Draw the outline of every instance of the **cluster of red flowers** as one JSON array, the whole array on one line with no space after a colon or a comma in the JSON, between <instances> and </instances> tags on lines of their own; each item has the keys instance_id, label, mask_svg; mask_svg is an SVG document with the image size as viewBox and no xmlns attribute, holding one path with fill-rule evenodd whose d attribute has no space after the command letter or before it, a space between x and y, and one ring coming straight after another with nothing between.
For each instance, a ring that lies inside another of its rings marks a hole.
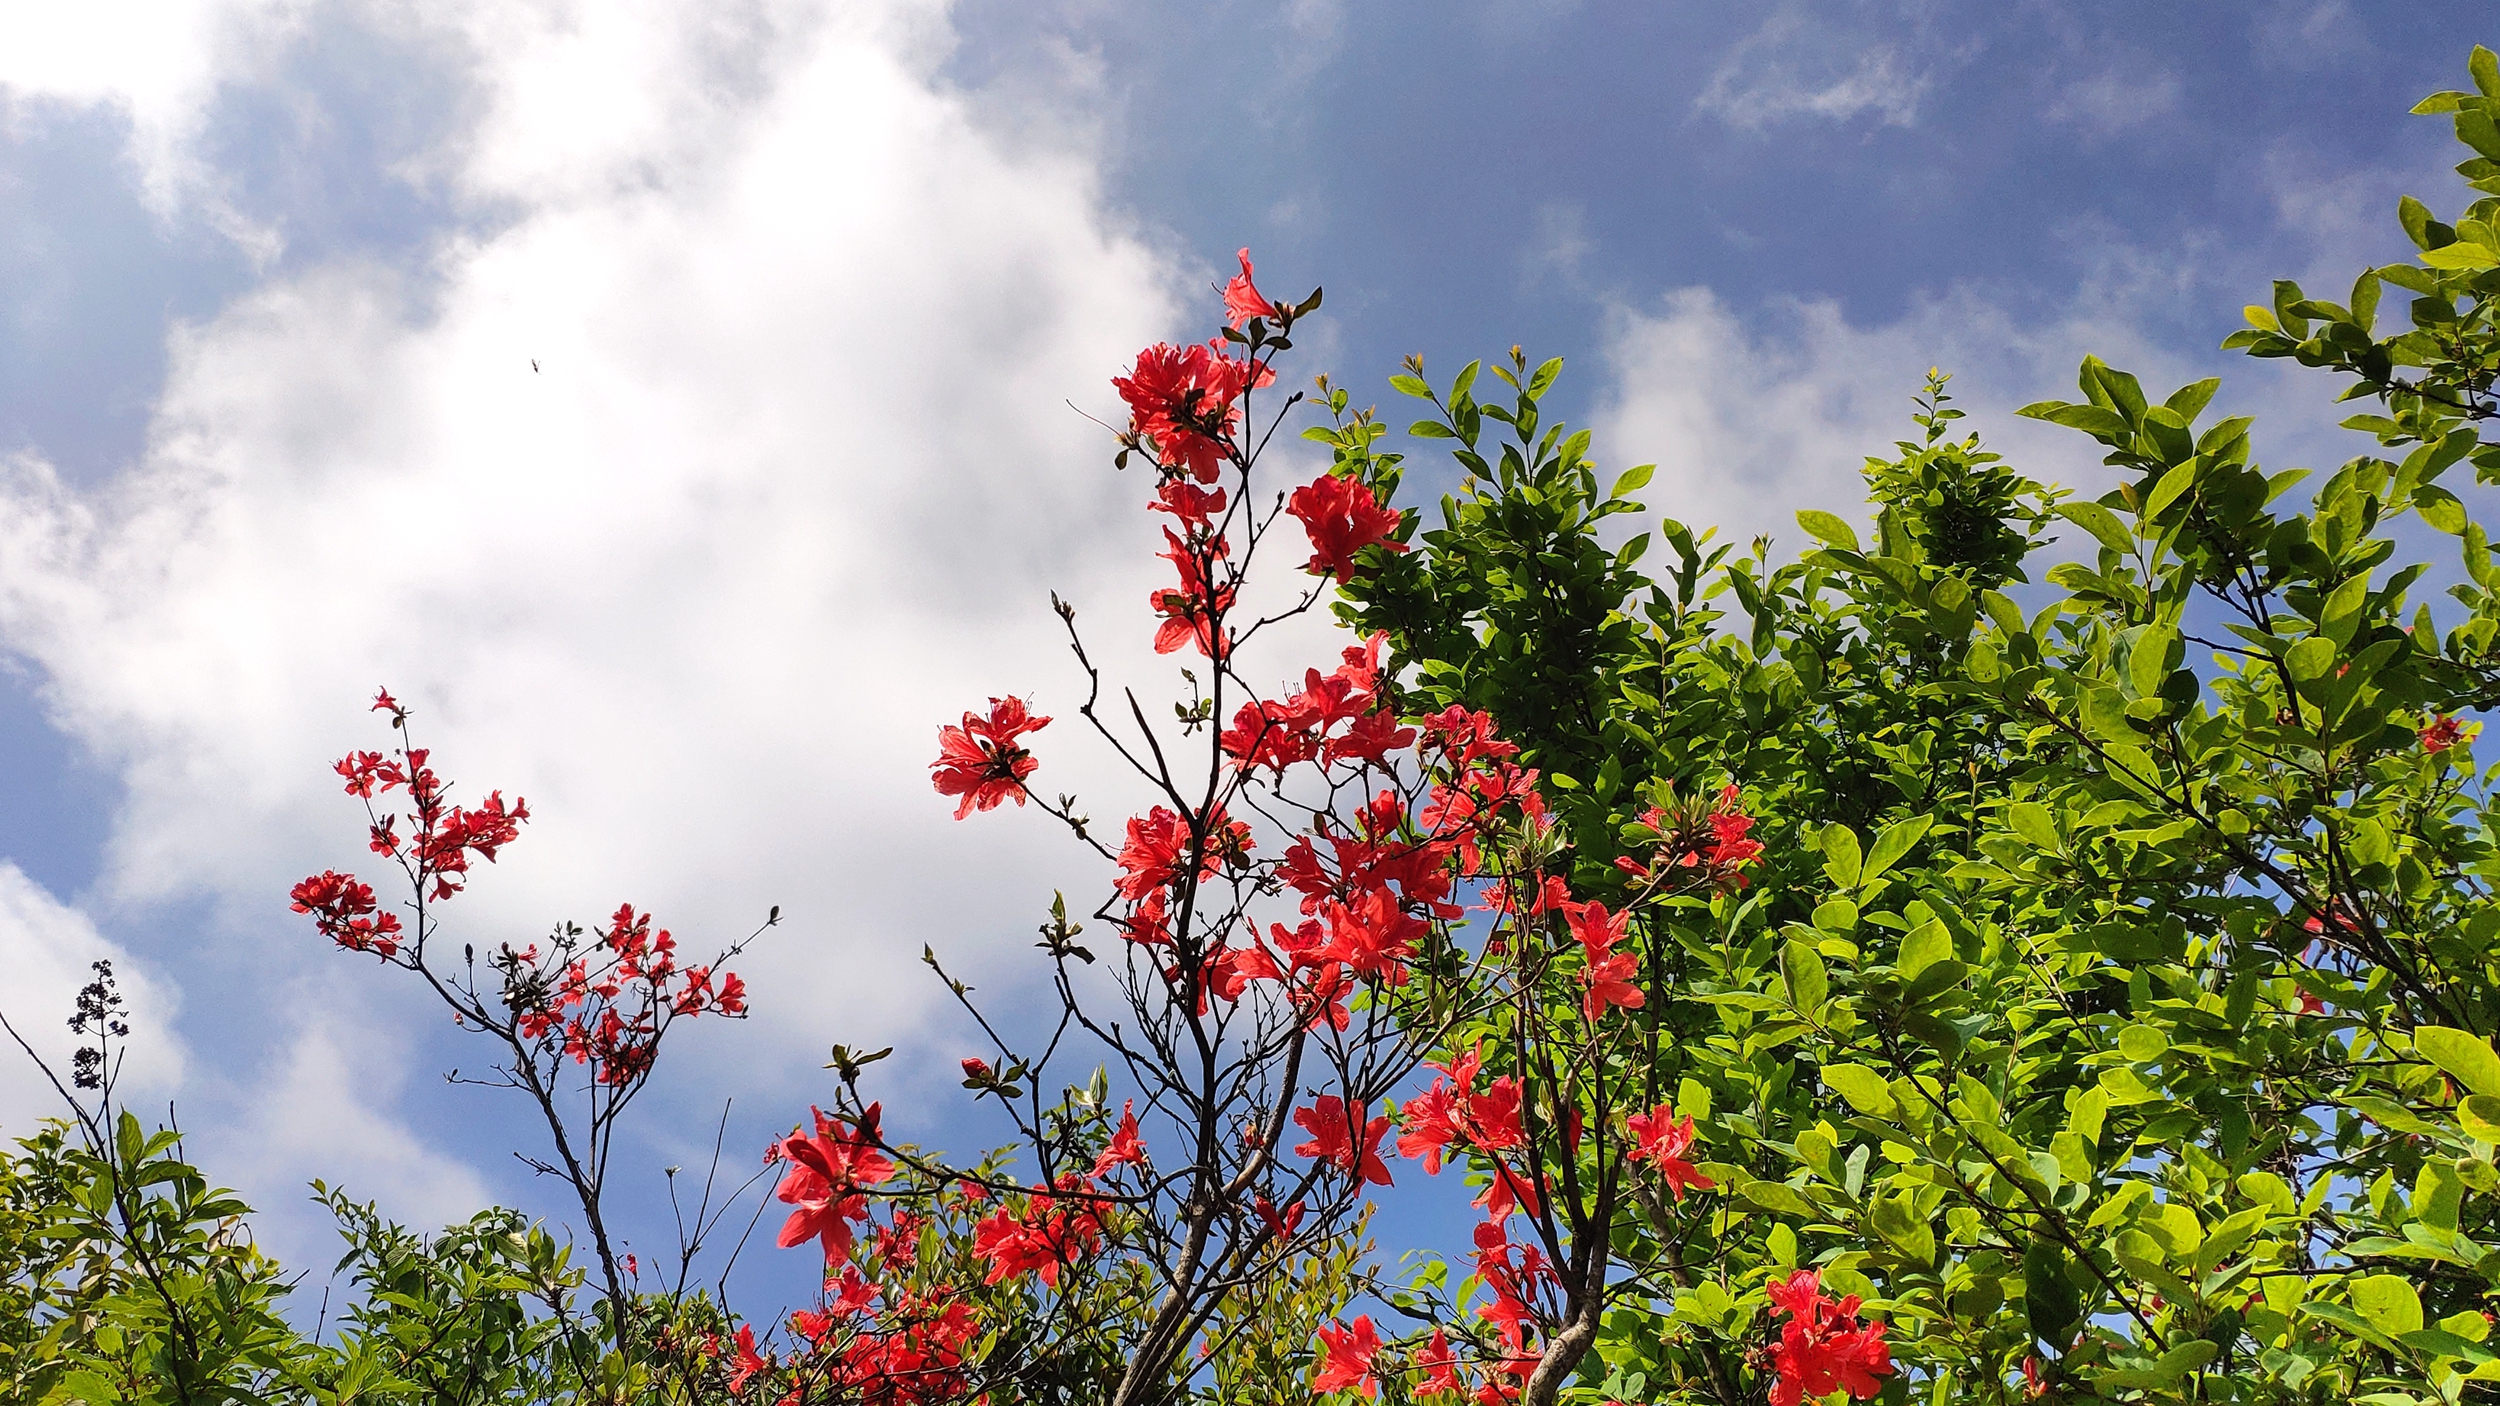
<instances>
[{"instance_id":1,"label":"cluster of red flowers","mask_svg":"<svg viewBox=\"0 0 2500 1406\"><path fill-rule=\"evenodd\" d=\"M347 792L368 802L370 851L402 863L419 892L441 902L462 889L472 856L493 862L502 847L513 842L530 817L525 799L507 806L498 790L473 809L447 804L448 787L428 764L430 750L416 747L389 754L355 751L334 764ZM378 909L371 887L348 875L326 870L297 884L290 894L293 911L313 914L321 932L345 949L374 952L387 961L397 956L403 927L397 915ZM403 787L408 791L410 834L401 836L398 814L372 814L373 800ZM380 690L371 708L391 714L394 728L404 728L409 712L386 690Z\"/></svg>"},{"instance_id":2,"label":"cluster of red flowers","mask_svg":"<svg viewBox=\"0 0 2500 1406\"><path fill-rule=\"evenodd\" d=\"M879 1150L881 1105L872 1104L857 1120L844 1121L812 1108L815 1130L812 1136L796 1130L767 1149L768 1160L790 1163L776 1191L778 1199L795 1207L779 1232L778 1243L784 1249L818 1239L830 1268L847 1262L854 1246L853 1222L868 1219L867 1191L893 1175L896 1164Z\"/></svg>"},{"instance_id":3,"label":"cluster of red flowers","mask_svg":"<svg viewBox=\"0 0 2500 1406\"><path fill-rule=\"evenodd\" d=\"M984 1282L994 1284L1034 1274L1045 1287L1056 1287L1062 1270L1091 1255L1099 1247L1107 1222L1100 1202L1089 1195L1094 1178L1072 1172L1061 1177L1056 1189L1036 1186L1021 1196L1021 1208L1006 1204L975 1226L974 1253L990 1263Z\"/></svg>"},{"instance_id":4,"label":"cluster of red flowers","mask_svg":"<svg viewBox=\"0 0 2500 1406\"><path fill-rule=\"evenodd\" d=\"M1401 513L1380 503L1371 487L1350 478L1328 474L1292 492L1285 511L1302 523L1314 549L1305 570L1344 581L1355 577L1354 555L1367 546L1379 546L1388 554L1404 553L1408 546L1390 538L1401 522Z\"/></svg>"},{"instance_id":5,"label":"cluster of red flowers","mask_svg":"<svg viewBox=\"0 0 2500 1406\"><path fill-rule=\"evenodd\" d=\"M1021 807L1026 796L1024 781L1039 763L1018 741L1024 735L1045 728L1052 719L1032 715L1021 698L992 698L987 718L966 711L960 725L940 727L940 756L931 765L934 789L941 795L962 797L954 816L960 820L975 810L988 811L1011 799Z\"/></svg>"},{"instance_id":6,"label":"cluster of red flowers","mask_svg":"<svg viewBox=\"0 0 2500 1406\"><path fill-rule=\"evenodd\" d=\"M2452 715L2440 714L2418 731L2420 742L2425 752L2435 755L2470 739L2474 731L2479 731L2479 723L2470 728Z\"/></svg>"},{"instance_id":7,"label":"cluster of red flowers","mask_svg":"<svg viewBox=\"0 0 2500 1406\"><path fill-rule=\"evenodd\" d=\"M1775 1377L1770 1406L1798 1406L1803 1399L1822 1397L1844 1389L1854 1399L1872 1398L1880 1389L1878 1378L1893 1372L1884 1323L1865 1323L1857 1317L1860 1300L1855 1294L1835 1300L1824 1294L1817 1271L1801 1270L1770 1286L1769 1293L1775 1308L1788 1317L1772 1350Z\"/></svg>"},{"instance_id":8,"label":"cluster of red flowers","mask_svg":"<svg viewBox=\"0 0 2500 1406\"><path fill-rule=\"evenodd\" d=\"M1230 437L1239 420L1238 402L1245 392L1272 384L1274 374L1265 361L1227 355L1221 340L1185 346L1158 344L1141 351L1130 375L1111 382L1132 413L1131 434L1150 445L1160 461L1205 483L1213 483L1221 476Z\"/></svg>"},{"instance_id":9,"label":"cluster of red flowers","mask_svg":"<svg viewBox=\"0 0 2500 1406\"><path fill-rule=\"evenodd\" d=\"M560 1038L564 1054L593 1068L595 1083L625 1085L648 1074L665 1021L680 1016L745 1014L747 993L740 977L704 965L678 966L673 936L628 904L620 906L599 938L597 956L577 955L569 936L546 958L535 944L522 952L506 946L492 961L502 972L514 1033L527 1042ZM400 864L421 902L443 902L462 890L473 858L492 862L530 817L525 800L507 806L498 790L470 809L448 803L449 786L430 765L431 750L404 746L394 754L354 751L334 765L347 793L367 803L370 850ZM326 870L297 884L291 893L293 911L313 914L321 932L342 947L392 960L400 955L404 931L398 915L379 909L372 887L350 875ZM374 703L404 735L410 714L384 689ZM374 800L405 788L409 808L402 814L374 813Z\"/></svg>"},{"instance_id":10,"label":"cluster of red flowers","mask_svg":"<svg viewBox=\"0 0 2500 1406\"><path fill-rule=\"evenodd\" d=\"M1653 806L1642 815L1642 823L1662 836L1660 845L1647 862L1625 857L1616 859L1617 867L1637 880L1653 879L1677 868L1698 869L1707 885L1724 891L1743 887L1746 881L1741 871L1762 854L1764 845L1749 835L1755 819L1740 808L1740 789L1730 783L1707 809L1690 814Z\"/></svg>"},{"instance_id":11,"label":"cluster of red flowers","mask_svg":"<svg viewBox=\"0 0 2500 1406\"><path fill-rule=\"evenodd\" d=\"M1219 735L1219 744L1243 771L1263 766L1278 774L1299 763L1315 761L1326 767L1352 762L1383 766L1389 754L1412 746L1417 735L1413 728L1401 727L1383 702L1379 673L1386 635L1375 634L1361 645L1344 649L1340 666L1325 676L1316 668L1306 670L1304 689L1276 701L1252 700L1240 705L1229 728Z\"/></svg>"},{"instance_id":12,"label":"cluster of red flowers","mask_svg":"<svg viewBox=\"0 0 2500 1406\"><path fill-rule=\"evenodd\" d=\"M732 1395L741 1395L754 1377L783 1367L791 1375L779 1406L801 1406L810 1401L857 1401L866 1406L931 1406L964 1398L966 1356L980 1332L970 1306L946 1283L917 1288L901 1280L916 1252L921 1222L906 1210L897 1209L890 1227L870 1231L882 1282L866 1277L857 1263L843 1263L838 1275L828 1266L822 1310L800 1310L789 1317L793 1348L785 1361L759 1350L751 1324L739 1328L727 1380Z\"/></svg>"},{"instance_id":13,"label":"cluster of red flowers","mask_svg":"<svg viewBox=\"0 0 2500 1406\"><path fill-rule=\"evenodd\" d=\"M595 1082L612 1087L628 1083L649 1072L663 1024L670 1018L713 1014L742 1018L747 1008L745 983L735 972L720 973L717 988L710 965L677 966L674 937L667 929L653 930L651 915L622 903L597 938L601 957L571 956L547 980L537 946L516 952L507 948L500 961L507 969L507 999L512 1001L516 1031L524 1040L538 1040L560 1032L565 1055L592 1068Z\"/></svg>"}]
</instances>

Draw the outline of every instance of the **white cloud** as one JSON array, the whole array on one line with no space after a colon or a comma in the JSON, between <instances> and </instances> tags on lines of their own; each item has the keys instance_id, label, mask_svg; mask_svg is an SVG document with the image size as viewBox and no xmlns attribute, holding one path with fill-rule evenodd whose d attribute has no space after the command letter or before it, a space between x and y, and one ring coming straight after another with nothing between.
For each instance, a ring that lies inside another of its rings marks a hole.
<instances>
[{"instance_id":1,"label":"white cloud","mask_svg":"<svg viewBox=\"0 0 2500 1406\"><path fill-rule=\"evenodd\" d=\"M699 947L742 934L775 903L786 923L742 964L758 994L755 1024L699 1045L750 1100L788 1096L833 1039L879 1043L918 1029L934 986L916 963L921 947L1021 951L1051 886L1087 887L1075 850L1027 812L956 827L926 781L936 724L993 693L1029 693L1062 721L1040 739L1046 786L1101 779L1046 591L1069 595L1115 670L1136 662L1156 538L1138 475L1112 475L1107 437L1064 402L1108 413L1107 377L1174 323L1173 269L1104 212L1089 151L1001 140L931 74L944 40L927 7L642 11L558 4L466 11L480 116L432 153L445 179L504 214L488 231L447 240L420 275L346 263L271 281L208 322L180 329L144 463L100 493L75 492L33 458L0 475L0 644L38 667L56 722L119 771L128 791L96 902L126 917L205 897L211 930L141 950L171 964L254 961L281 975L333 962L283 896L302 873L364 859L355 803L339 794L327 760L386 737L362 704L383 681L418 709L422 738L465 787L527 793L540 819L448 912L457 938L519 938L632 899ZM340 1101L340 1117L275 1135L253 1174L271 1185L316 1174L391 1113L390 1091L325 1083L339 1033L319 1026L232 1075L239 1099ZM346 987L378 1002L384 976L349 970ZM1129 798L1089 787L1098 815Z\"/></svg>"},{"instance_id":2,"label":"white cloud","mask_svg":"<svg viewBox=\"0 0 2500 1406\"><path fill-rule=\"evenodd\" d=\"M58 900L9 861L0 860L0 970L8 974L0 1012L64 1085L72 1081L72 1053L84 1041L66 1028L80 989L93 979L92 963L110 961L130 1032L119 1067L118 1101L144 1107L172 1093L180 1084L187 1052L172 1030L179 1006L176 992L150 969L100 933L85 913ZM0 1137L23 1136L42 1119L69 1115L52 1085L13 1044L0 1050L0 1061L12 1072L0 1081Z\"/></svg>"},{"instance_id":3,"label":"white cloud","mask_svg":"<svg viewBox=\"0 0 2500 1406\"><path fill-rule=\"evenodd\" d=\"M2123 64L2063 85L2043 113L2048 120L2075 128L2091 138L2106 138L2136 126L2169 116L2179 108L2184 89L2179 75L2165 67L2143 72L2139 64Z\"/></svg>"},{"instance_id":4,"label":"white cloud","mask_svg":"<svg viewBox=\"0 0 2500 1406\"><path fill-rule=\"evenodd\" d=\"M306 1235L316 1217L284 1214L302 1195L302 1183L313 1175L360 1201L377 1201L394 1220L425 1229L464 1220L493 1199L476 1169L428 1145L376 1107L392 1103L412 1062L421 1060L406 1032L345 1019L337 1011L319 1010L272 1050L274 1065L253 1091L249 1117L195 1140L214 1147L215 1155L201 1158L210 1177L268 1189L262 1208L281 1228L273 1245L282 1263L308 1268L321 1261L322 1235Z\"/></svg>"},{"instance_id":5,"label":"white cloud","mask_svg":"<svg viewBox=\"0 0 2500 1406\"><path fill-rule=\"evenodd\" d=\"M1910 401L1929 365L1955 373L1949 389L1987 443L2031 477L2097 495L2112 481L2098 446L2075 432L2015 417L2016 408L2040 399L2076 399L2075 370L2087 352L2134 373L2157 395L2210 373L2226 376L2215 414L2257 413L2259 450L2277 463L2334 463L2367 447L2333 427L2332 387L2233 355L2183 356L2147 332L2171 303L2190 296L2196 259L2142 257L2120 250L2061 305L2019 304L1999 290L1961 283L1916 300L1899 318L1871 325L1852 321L1835 301L1775 299L1753 309L1732 308L1706 288L1676 289L1649 307L1616 307L1605 340L1611 387L1595 418L1597 445L1610 463L1656 462L1659 472L1643 498L1652 508L1742 545L1761 532L1775 536L1782 558L1802 550L1794 512L1813 506L1866 522L1861 465L1913 433Z\"/></svg>"},{"instance_id":6,"label":"white cloud","mask_svg":"<svg viewBox=\"0 0 2500 1406\"><path fill-rule=\"evenodd\" d=\"M1536 228L1521 256L1523 283L1532 288L1549 275L1559 279L1565 287L1576 288L1582 286L1583 267L1589 255L1596 251L1596 242L1588 232L1585 206L1570 202L1548 202L1536 210Z\"/></svg>"},{"instance_id":7,"label":"white cloud","mask_svg":"<svg viewBox=\"0 0 2500 1406\"><path fill-rule=\"evenodd\" d=\"M1934 74L1892 43L1871 42L1844 26L1809 20L1793 9L1781 9L1728 52L1695 102L1696 109L1740 130L1755 130L1799 116L1844 122L1867 114L1883 125L1907 127L1915 123L1921 101L1934 84Z\"/></svg>"},{"instance_id":8,"label":"white cloud","mask_svg":"<svg viewBox=\"0 0 2500 1406\"><path fill-rule=\"evenodd\" d=\"M35 0L10 0L0 6L0 99L0 116L11 126L38 119L45 105L109 106L131 123L130 151L149 207L165 218L191 207L261 260L273 259L282 245L278 233L235 209L215 171L198 156L195 146L220 87L259 76L305 20L311 0L161 0L129 5L64 5Z\"/></svg>"}]
</instances>

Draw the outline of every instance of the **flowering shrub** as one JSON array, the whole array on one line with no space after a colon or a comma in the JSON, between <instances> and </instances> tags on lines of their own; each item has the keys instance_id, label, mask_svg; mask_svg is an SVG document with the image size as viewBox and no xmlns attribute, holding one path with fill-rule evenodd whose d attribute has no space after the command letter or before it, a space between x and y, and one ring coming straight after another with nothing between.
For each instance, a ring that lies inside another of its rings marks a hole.
<instances>
[{"instance_id":1,"label":"flowering shrub","mask_svg":"<svg viewBox=\"0 0 2500 1406\"><path fill-rule=\"evenodd\" d=\"M495 1214L426 1241L325 1190L367 1294L335 1348L295 1338L273 1309L286 1283L234 1230L241 1210L113 1104L110 1042L127 1034L105 973L81 997L65 1124L0 1155L0 1379L29 1400L1021 1403L1337 1400L1502 1403L2468 1403L2500 1381L2500 913L2477 715L2500 697L2500 561L2444 473L2500 481L2492 348L2500 345L2500 58L2474 51L2474 90L2426 99L2475 151L2459 170L2485 198L2450 225L2409 199L2399 213L2419 259L2365 272L2341 304L2281 283L2231 345L2337 371L2375 444L2298 504L2251 460L2248 419L2204 421L2216 381L2152 398L2134 377L2087 359L2078 400L2025 409L2099 441L2116 482L2090 501L2027 479L1967 433L1934 371L1898 455L1866 465L1873 531L1812 509L1794 562L1669 522L1619 539L1646 467L1599 485L1590 439L1545 418L1559 363L1473 366L1436 385L1416 360L1392 384L1428 408L1409 436L1447 446L1465 479L1432 527L1398 505L1405 465L1376 416L1321 379L1326 472L1280 490L1262 477L1275 363L1318 302L1268 299L1245 252L1209 343L1147 348L1114 384L1170 575L1131 622L1186 684L1167 723L1104 683L1063 603L1083 690L1049 709L1127 765L1137 795L1112 827L1034 789L1052 716L1003 696L941 728L931 782L957 815L1038 811L1102 860L1108 881L1083 922L1058 898L1039 932L1054 1002L1037 1028L1000 1029L928 953L987 1043L960 1056L964 1089L1012 1130L1008 1146L966 1164L894 1140L862 1081L883 1053L834 1048L830 1093L768 1151L758 1186L782 1247L823 1266L822 1292L794 1312L742 1319L699 1291L645 1292L601 1220L606 1141L674 1019L742 1014L747 993L719 960L689 965L643 911L448 964L435 914L530 821L521 801L458 806L386 693L400 748L339 763L410 895L397 907L336 870L306 878L293 900L335 944L421 976L503 1051L500 1080L535 1095L602 1262L596 1309L560 1245ZM1372 1200L1448 1175L1473 1189L1468 1249L1383 1273L1368 1246ZM1271 688L1242 665L1260 636L1326 602L1353 633ZM2441 616L2407 601L2432 564L2389 565L2426 533L2455 539L2464 569ZM2413 293L2403 329L2378 335L2385 284Z\"/></svg>"},{"instance_id":2,"label":"flowering shrub","mask_svg":"<svg viewBox=\"0 0 2500 1406\"><path fill-rule=\"evenodd\" d=\"M463 943L457 966L444 959L437 909L465 889L473 860L495 861L531 817L526 801L491 792L474 808L451 802L452 785L434 770L432 752L409 741L411 712L383 689L371 707L387 715L400 740L390 752L355 751L335 764L346 793L364 802L370 852L393 864L407 883L406 923L355 876L328 870L297 883L290 898L337 945L415 974L451 1007L454 1022L500 1045L492 1078L465 1080L518 1090L532 1097L548 1129L556 1161L524 1158L541 1173L561 1176L575 1193L603 1271L613 1322L627 1321L631 1271L614 1250L600 1196L618 1119L648 1081L662 1039L673 1021L709 1015L740 1019L748 1009L744 982L722 965L744 948L741 941L704 963L680 964L672 932L654 928L649 914L623 903L600 930L562 924L541 944L499 943L486 954L487 978L481 981L475 944ZM578 1095L567 1092L562 1076L568 1063L589 1075ZM387 809L395 792L405 796L405 811Z\"/></svg>"}]
</instances>

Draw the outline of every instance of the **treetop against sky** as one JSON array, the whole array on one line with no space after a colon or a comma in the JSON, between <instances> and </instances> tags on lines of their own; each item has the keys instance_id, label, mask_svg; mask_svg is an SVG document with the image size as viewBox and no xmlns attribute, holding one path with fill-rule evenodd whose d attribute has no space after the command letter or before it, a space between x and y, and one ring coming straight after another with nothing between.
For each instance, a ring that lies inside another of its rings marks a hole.
<instances>
[{"instance_id":1,"label":"treetop against sky","mask_svg":"<svg viewBox=\"0 0 2500 1406\"><path fill-rule=\"evenodd\" d=\"M1193 329L1241 243L1290 283L1327 282L1297 358L1373 402L1410 351L1438 375L1515 343L1572 361L1556 401L1610 467L1656 462L1651 507L1800 550L1794 510L1858 503L1858 464L1891 444L1930 364L2023 472L2099 491L2110 479L2081 438L2009 413L2067 390L2087 350L2168 386L2223 373L2273 463L2335 464L2367 447L2272 370L2216 349L2277 274L2313 281L2408 254L2389 213L2405 191L2455 204L2446 131L2404 109L2454 78L2473 7L2428 5L1452 5L1415 13L1337 4L388 6L203 0L134 23L71 6L0 11L0 652L0 962L10 1006L65 1010L95 956L118 958L137 1023L132 1089L180 1101L201 1153L261 1205L281 1251L326 1244L297 1191L319 1174L423 1222L544 1193L468 1134L500 1113L433 1081L454 1036L411 998L309 950L284 895L332 862L341 816L328 762L366 743L358 708L387 679L442 745L537 808L530 853L469 899L475 920L525 934L613 889L718 947L778 903L785 926L741 966L759 1000L745 1029L690 1028L653 1104L714 1111L730 1069L772 1071L732 1119L759 1139L822 1059L825 1030L927 1050L928 1089L950 1087L960 1030L916 965L924 941L969 955L1028 943L1033 895L1067 883L1067 855L1030 826L957 831L927 794L928 728L975 698L1065 687L1049 592L1107 616L1145 600L1159 566L1115 545L1132 492L1100 471L1104 421L1123 414L1101 371ZM640 1163L695 1161L694 1118L653 1118ZM21 1083L0 1083L0 1127L20 1128L45 1106Z\"/></svg>"}]
</instances>

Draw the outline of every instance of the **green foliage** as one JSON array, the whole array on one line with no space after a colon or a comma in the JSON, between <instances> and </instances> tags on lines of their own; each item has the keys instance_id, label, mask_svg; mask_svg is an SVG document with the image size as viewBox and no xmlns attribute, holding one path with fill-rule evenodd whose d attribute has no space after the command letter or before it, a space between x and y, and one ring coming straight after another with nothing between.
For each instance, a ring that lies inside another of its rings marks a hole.
<instances>
[{"instance_id":1,"label":"green foliage","mask_svg":"<svg viewBox=\"0 0 2500 1406\"><path fill-rule=\"evenodd\" d=\"M257 1251L243 1226L244 1207L228 1193L213 1189L179 1154L179 1136L169 1131L145 1134L136 1118L125 1112L102 1127L111 1140L101 1147L84 1144L65 1124L51 1123L0 1158L0 1375L8 1400L32 1403L219 1403L260 1401L298 1365L303 1345L275 1310L285 1290L278 1266Z\"/></svg>"},{"instance_id":2,"label":"green foliage","mask_svg":"<svg viewBox=\"0 0 2500 1406\"><path fill-rule=\"evenodd\" d=\"M2487 534L2440 475L2462 461L2500 477L2500 445L2479 438L2499 351L2500 200L2483 199L2450 226L2405 202L2421 262L2365 273L2348 307L2315 302L2287 283L2230 344L2348 373L2389 412L2350 421L2402 455L2346 463L2302 503L2250 459L2246 417L2208 418L2212 380L2154 399L2128 374L2087 359L2079 399L2024 410L2101 441L2120 481L2093 500L2064 499L1948 433L1940 377L1919 402L1922 437L1867 468L1876 543L1829 512L1799 514L1816 546L1786 565L1665 522L1671 561L1654 581L1634 570L1644 538L1607 546L1626 489L1601 494L1587 439L1547 422L1540 403L1558 368L1511 359L1501 405L1473 399L1474 366L1439 390L1411 363L1399 389L1433 405L1415 436L1450 442L1468 479L1414 543L1348 591L1347 620L1391 634L1419 713L1458 703L1491 711L1544 770L1561 852L1510 854L1504 865L1565 876L1576 896L1633 905L1648 981L1645 1082L1696 1116L1719 1196L1705 1215L1630 1203L1603 1228L1628 1274L1576 1379L1590 1400L1758 1401L1768 1280L1803 1265L1889 1323L1896 1401L2406 1402L2500 1399L2489 1317L2500 1281L2500 923L2490 782L2451 715L2500 700L2491 650L2500 616ZM1747 893L1648 899L1613 863L1656 839L1642 813L1726 783L1737 785L1768 846ZM2495 60L2475 50L2476 93L2432 97L2476 154L2458 169L2482 192L2500 192ZM1375 423L1331 395L1336 470L1392 491L1402 469ZM2442 617L2409 598L2431 563L2404 559L2408 516L2463 545L2465 579ZM2379 285L2415 291L2411 331L2372 341ZM2007 592L2044 565L2044 588Z\"/></svg>"}]
</instances>

